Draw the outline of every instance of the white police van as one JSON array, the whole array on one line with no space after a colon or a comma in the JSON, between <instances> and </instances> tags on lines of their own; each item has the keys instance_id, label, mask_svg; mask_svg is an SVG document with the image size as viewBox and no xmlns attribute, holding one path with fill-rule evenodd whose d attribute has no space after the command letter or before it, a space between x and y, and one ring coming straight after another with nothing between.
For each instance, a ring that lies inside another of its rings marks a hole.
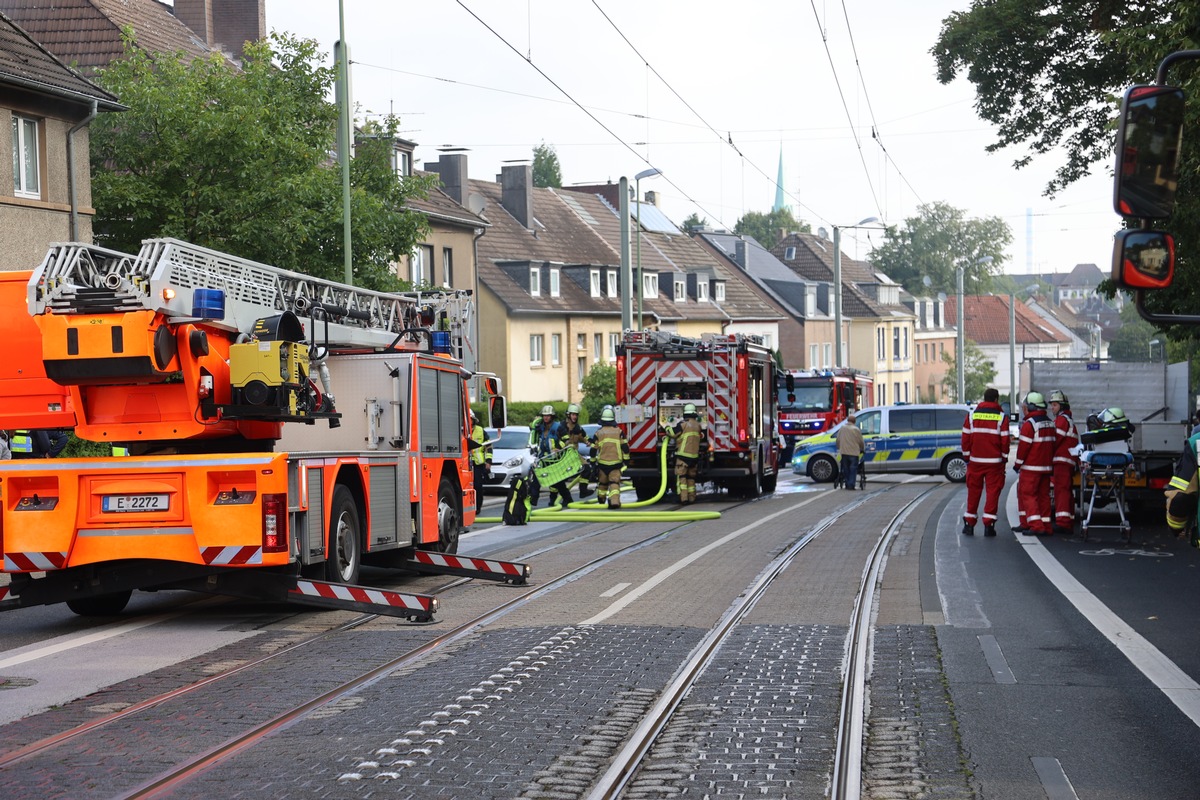
<instances>
[{"instance_id":1,"label":"white police van","mask_svg":"<svg viewBox=\"0 0 1200 800\"><path fill-rule=\"evenodd\" d=\"M864 464L868 473L894 473L941 474L953 482L965 482L967 462L961 451L961 435L969 406L961 404L905 404L864 408L856 412L856 423L862 432L865 444ZM838 472L836 434L847 423L843 422L828 431L796 442L792 463L793 473L805 475L819 483L832 481Z\"/></svg>"}]
</instances>

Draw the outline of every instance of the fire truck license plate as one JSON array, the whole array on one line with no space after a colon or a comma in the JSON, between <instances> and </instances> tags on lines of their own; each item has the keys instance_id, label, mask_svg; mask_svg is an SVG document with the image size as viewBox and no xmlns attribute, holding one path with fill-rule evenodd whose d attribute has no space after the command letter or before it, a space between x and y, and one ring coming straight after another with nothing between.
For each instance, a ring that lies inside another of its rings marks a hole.
<instances>
[{"instance_id":1,"label":"fire truck license plate","mask_svg":"<svg viewBox=\"0 0 1200 800\"><path fill-rule=\"evenodd\" d=\"M105 495L102 499L102 511L107 512L141 512L164 511L169 509L168 494L134 494L132 495Z\"/></svg>"}]
</instances>

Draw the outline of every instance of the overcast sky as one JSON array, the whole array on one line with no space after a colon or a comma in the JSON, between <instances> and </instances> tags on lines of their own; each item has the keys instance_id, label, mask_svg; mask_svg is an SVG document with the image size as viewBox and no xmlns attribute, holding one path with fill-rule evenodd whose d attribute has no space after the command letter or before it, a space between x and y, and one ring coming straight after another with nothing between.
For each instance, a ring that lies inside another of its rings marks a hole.
<instances>
[{"instance_id":1,"label":"overcast sky","mask_svg":"<svg viewBox=\"0 0 1200 800\"><path fill-rule=\"evenodd\" d=\"M1118 217L1111 209L1111 164L1097 164L1091 177L1051 200L1042 193L1059 160L1043 156L1018 172L1011 165L1024 151L984 152L995 133L973 113L973 88L964 78L946 87L936 81L930 51L946 15L969 6L968 0L745 0L741 2L634 0L344 0L346 37L351 49L353 93L359 116L392 112L401 117L401 135L418 143L417 163L437 161L439 147L467 148L470 177L493 180L505 162L527 160L541 141L556 149L566 184L607 182L657 167L663 175L641 181L641 189L656 191L660 208L677 224L694 211L714 227L731 229L744 212L771 210L782 151L785 200L797 217L817 227L850 226L872 215L894 225L915 214L920 203L946 202L976 217L1002 217L1014 231L1006 272L1067 272L1078 263L1094 263L1107 274ZM330 57L338 32L338 4L333 0L266 0L267 28L318 40ZM869 231L844 231L846 253L865 258L870 248Z\"/></svg>"}]
</instances>

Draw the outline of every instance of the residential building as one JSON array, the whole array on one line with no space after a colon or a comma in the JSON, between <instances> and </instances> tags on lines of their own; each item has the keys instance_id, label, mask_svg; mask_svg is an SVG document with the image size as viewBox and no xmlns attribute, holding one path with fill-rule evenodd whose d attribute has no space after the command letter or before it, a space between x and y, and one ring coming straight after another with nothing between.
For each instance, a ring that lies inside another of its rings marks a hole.
<instances>
[{"instance_id":1,"label":"residential building","mask_svg":"<svg viewBox=\"0 0 1200 800\"><path fill-rule=\"evenodd\" d=\"M876 403L881 404L913 402L915 398L914 347L915 313L901 302L902 287L868 264L841 254L841 260L843 347L841 365L869 372L874 378ZM823 236L805 233L790 233L771 249L772 254L805 280L833 284L835 274L832 242Z\"/></svg>"},{"instance_id":2,"label":"residential building","mask_svg":"<svg viewBox=\"0 0 1200 800\"><path fill-rule=\"evenodd\" d=\"M944 357L948 353L953 360L957 338L957 332L953 321L947 319L945 298L917 297L902 293L902 301L915 315L913 360L914 378L914 403L943 403L954 402L945 378L950 372L950 366Z\"/></svg>"},{"instance_id":3,"label":"residential building","mask_svg":"<svg viewBox=\"0 0 1200 800\"><path fill-rule=\"evenodd\" d=\"M32 269L42 262L51 241L92 241L92 218L88 123L99 113L123 110L118 99L71 69L5 15L0 12L0 85L4 90L0 108L0 130L9 133L13 157L11 161L0 160L10 174L0 180L0 269Z\"/></svg>"}]
</instances>

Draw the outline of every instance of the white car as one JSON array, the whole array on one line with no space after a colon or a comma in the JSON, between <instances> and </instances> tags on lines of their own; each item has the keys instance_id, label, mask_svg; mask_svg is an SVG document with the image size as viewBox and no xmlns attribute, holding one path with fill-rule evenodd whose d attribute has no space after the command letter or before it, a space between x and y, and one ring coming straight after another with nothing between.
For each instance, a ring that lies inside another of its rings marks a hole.
<instances>
[{"instance_id":1,"label":"white car","mask_svg":"<svg viewBox=\"0 0 1200 800\"><path fill-rule=\"evenodd\" d=\"M506 491L514 475L529 476L536 460L529 447L530 428L526 426L507 426L501 429L485 428L485 437L492 447L492 466L490 475L484 480L484 491L495 489Z\"/></svg>"}]
</instances>

